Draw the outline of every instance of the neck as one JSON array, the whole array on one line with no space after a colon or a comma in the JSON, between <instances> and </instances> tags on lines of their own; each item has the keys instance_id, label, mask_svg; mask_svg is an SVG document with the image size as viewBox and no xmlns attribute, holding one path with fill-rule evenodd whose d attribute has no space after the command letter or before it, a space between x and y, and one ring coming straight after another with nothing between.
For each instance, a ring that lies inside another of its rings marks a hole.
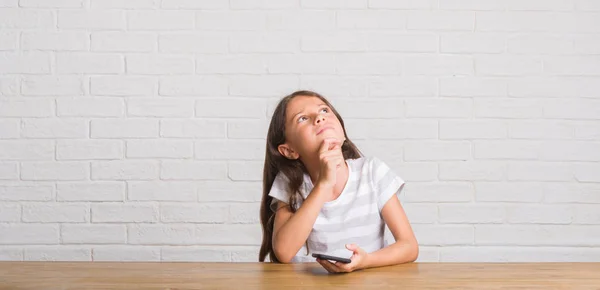
<instances>
[{"instance_id":1,"label":"neck","mask_svg":"<svg viewBox=\"0 0 600 290\"><path fill-rule=\"evenodd\" d=\"M336 171L336 184L334 188L334 198L338 196L341 192L347 181L349 174L349 169L346 162L342 162L342 167ZM313 160L302 160L302 161L306 168L314 186L318 182L320 171L320 163L318 157Z\"/></svg>"}]
</instances>

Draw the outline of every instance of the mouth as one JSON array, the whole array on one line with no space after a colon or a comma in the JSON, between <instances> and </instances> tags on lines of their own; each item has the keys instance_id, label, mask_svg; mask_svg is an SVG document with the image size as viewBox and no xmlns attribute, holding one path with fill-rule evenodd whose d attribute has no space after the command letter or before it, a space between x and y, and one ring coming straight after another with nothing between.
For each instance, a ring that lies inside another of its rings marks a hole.
<instances>
[{"instance_id":1,"label":"mouth","mask_svg":"<svg viewBox=\"0 0 600 290\"><path fill-rule=\"evenodd\" d=\"M332 129L334 128L330 126L326 126L322 128L317 132L317 135L319 135L326 130L331 129Z\"/></svg>"}]
</instances>

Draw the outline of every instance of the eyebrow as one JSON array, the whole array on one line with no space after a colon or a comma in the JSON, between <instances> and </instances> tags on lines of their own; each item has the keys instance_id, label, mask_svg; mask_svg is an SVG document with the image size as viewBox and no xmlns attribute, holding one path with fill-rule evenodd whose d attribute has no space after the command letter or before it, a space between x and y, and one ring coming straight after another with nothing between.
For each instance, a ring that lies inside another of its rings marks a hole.
<instances>
[{"instance_id":1,"label":"eyebrow","mask_svg":"<svg viewBox=\"0 0 600 290\"><path fill-rule=\"evenodd\" d=\"M304 112L305 108L304 108L299 112L297 113L292 116L291 120L293 120L297 117L296 116ZM318 107L327 106L325 103L321 103L317 105Z\"/></svg>"}]
</instances>

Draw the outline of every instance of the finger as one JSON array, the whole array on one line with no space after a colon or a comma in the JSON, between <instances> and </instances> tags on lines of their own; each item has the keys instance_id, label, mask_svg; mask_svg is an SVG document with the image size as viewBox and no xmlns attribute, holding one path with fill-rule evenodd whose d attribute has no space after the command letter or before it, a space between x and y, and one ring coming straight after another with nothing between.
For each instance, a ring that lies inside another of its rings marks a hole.
<instances>
[{"instance_id":1,"label":"finger","mask_svg":"<svg viewBox=\"0 0 600 290\"><path fill-rule=\"evenodd\" d=\"M334 138L327 138L325 139L324 139L320 147L319 148L319 153L322 154L328 151L329 151L330 145L333 139Z\"/></svg>"},{"instance_id":2,"label":"finger","mask_svg":"<svg viewBox=\"0 0 600 290\"><path fill-rule=\"evenodd\" d=\"M335 264L331 262L328 260L323 260L323 262L328 268L332 270L333 273L347 272L347 270L345 270L339 267Z\"/></svg>"},{"instance_id":3,"label":"finger","mask_svg":"<svg viewBox=\"0 0 600 290\"><path fill-rule=\"evenodd\" d=\"M330 262L325 260L317 259L317 262L323 266L328 272L333 273L337 273L337 272L333 266Z\"/></svg>"}]
</instances>

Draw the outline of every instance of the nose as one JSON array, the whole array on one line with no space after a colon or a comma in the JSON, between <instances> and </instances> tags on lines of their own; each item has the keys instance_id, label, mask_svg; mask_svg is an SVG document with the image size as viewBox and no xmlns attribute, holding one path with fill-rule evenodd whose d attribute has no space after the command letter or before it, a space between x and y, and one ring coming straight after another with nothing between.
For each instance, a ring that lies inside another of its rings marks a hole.
<instances>
[{"instance_id":1,"label":"nose","mask_svg":"<svg viewBox=\"0 0 600 290\"><path fill-rule=\"evenodd\" d=\"M315 119L315 123L318 124L323 121L325 120L325 116L320 114L318 114Z\"/></svg>"}]
</instances>

